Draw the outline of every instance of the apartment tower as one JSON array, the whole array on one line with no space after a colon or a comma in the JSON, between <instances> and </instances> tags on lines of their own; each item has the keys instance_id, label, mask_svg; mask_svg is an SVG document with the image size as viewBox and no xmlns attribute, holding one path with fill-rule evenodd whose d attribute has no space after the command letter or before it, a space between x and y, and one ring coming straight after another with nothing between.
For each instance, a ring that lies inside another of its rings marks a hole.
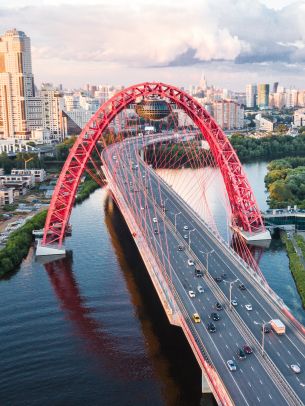
<instances>
[{"instance_id":1,"label":"apartment tower","mask_svg":"<svg viewBox=\"0 0 305 406\"><path fill-rule=\"evenodd\" d=\"M26 36L24 32L14 29L6 32L0 39L0 138L8 138L12 137L26 139L30 134L30 129L27 121L30 115L29 108L29 100L34 97L34 84L32 71L31 52L30 38Z\"/></svg>"}]
</instances>

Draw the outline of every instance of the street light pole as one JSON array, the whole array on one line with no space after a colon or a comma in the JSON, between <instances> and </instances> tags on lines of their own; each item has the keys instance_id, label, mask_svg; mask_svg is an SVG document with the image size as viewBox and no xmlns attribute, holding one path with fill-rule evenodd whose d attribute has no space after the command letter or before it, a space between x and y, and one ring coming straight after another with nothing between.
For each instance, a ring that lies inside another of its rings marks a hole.
<instances>
[{"instance_id":1,"label":"street light pole","mask_svg":"<svg viewBox=\"0 0 305 406\"><path fill-rule=\"evenodd\" d=\"M207 266L206 264L207 273L209 273L209 255L213 253L214 251L214 249L212 250L211 251L206 253L207 259L206 258L206 262Z\"/></svg>"},{"instance_id":2,"label":"street light pole","mask_svg":"<svg viewBox=\"0 0 305 406\"><path fill-rule=\"evenodd\" d=\"M264 356L264 344L265 328L265 324L267 323L263 322L262 325L262 356Z\"/></svg>"},{"instance_id":3,"label":"street light pole","mask_svg":"<svg viewBox=\"0 0 305 406\"><path fill-rule=\"evenodd\" d=\"M230 282L229 297L229 307L231 311L232 309L232 289L234 282Z\"/></svg>"},{"instance_id":4,"label":"street light pole","mask_svg":"<svg viewBox=\"0 0 305 406\"><path fill-rule=\"evenodd\" d=\"M166 202L169 198L168 197L166 198L162 201L161 202L161 207L164 215L165 215L166 207L165 202L166 204Z\"/></svg>"},{"instance_id":5,"label":"street light pole","mask_svg":"<svg viewBox=\"0 0 305 406\"><path fill-rule=\"evenodd\" d=\"M176 213L174 215L175 219L175 232L177 232L177 224L176 223L177 223L176 218L176 217L181 214L181 212Z\"/></svg>"},{"instance_id":6,"label":"street light pole","mask_svg":"<svg viewBox=\"0 0 305 406\"><path fill-rule=\"evenodd\" d=\"M189 230L189 237L188 241L189 239L188 243L189 251L190 249L191 240L190 236L191 232L195 231L195 229L191 229L193 230Z\"/></svg>"}]
</instances>

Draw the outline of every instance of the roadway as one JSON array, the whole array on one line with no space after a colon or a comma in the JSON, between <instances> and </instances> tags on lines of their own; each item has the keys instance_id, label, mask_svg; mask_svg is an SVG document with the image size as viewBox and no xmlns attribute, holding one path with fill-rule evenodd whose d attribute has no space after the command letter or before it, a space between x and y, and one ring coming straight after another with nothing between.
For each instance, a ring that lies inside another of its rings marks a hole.
<instances>
[{"instance_id":1,"label":"roadway","mask_svg":"<svg viewBox=\"0 0 305 406\"><path fill-rule=\"evenodd\" d=\"M206 225L160 177L140 159L138 152L144 142L137 137L133 142L129 141L113 145L103 152L103 159L125 199L146 238L150 241L151 250L158 259L162 268L173 284L173 290L179 305L201 341L203 346L235 404L254 404L271 405L303 404L305 400L305 380L302 373L298 376L291 371L290 364L296 364L305 369L305 341L292 327L290 323L252 277L243 268L230 251L211 231ZM260 345L262 338L261 325L273 318L279 318L286 324L287 334L279 337L274 333L265 334L265 357L260 354ZM215 311L215 302L221 302L225 309L219 312L221 320L214 322L217 330L214 334L207 331L207 323L211 321L209 314ZM187 262L190 257L202 269L206 269L209 255L208 272L204 278L197 278L194 273L194 266L188 266ZM237 351L244 345L250 345L255 351L244 360L238 360ZM230 311L229 298L230 281L232 284L232 299L236 299L239 304ZM229 372L226 363L228 359L234 359L238 368L236 372ZM195 311L201 316L201 323L190 322L190 318ZM220 283L216 283L214 278L227 274ZM188 290L193 290L196 294L196 298L189 298ZM240 282L246 286L246 290L242 291L237 287ZM204 293L199 294L197 288L200 284L204 289ZM253 311L246 310L245 304L252 304ZM185 234L191 237L190 248L188 239L184 239ZM177 250L178 245L184 246L183 252ZM165 202L166 213L161 206L161 202ZM157 218L158 222L154 223L152 218ZM189 227L188 231L184 231L184 226Z\"/></svg>"}]
</instances>

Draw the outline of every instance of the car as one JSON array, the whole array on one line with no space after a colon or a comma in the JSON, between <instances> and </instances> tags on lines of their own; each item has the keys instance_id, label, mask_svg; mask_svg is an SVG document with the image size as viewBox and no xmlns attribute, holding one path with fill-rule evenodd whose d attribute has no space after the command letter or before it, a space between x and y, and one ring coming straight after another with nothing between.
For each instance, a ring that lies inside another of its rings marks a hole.
<instances>
[{"instance_id":1,"label":"car","mask_svg":"<svg viewBox=\"0 0 305 406\"><path fill-rule=\"evenodd\" d=\"M147 175L143 174L142 177L145 178L146 176Z\"/></svg>"},{"instance_id":2,"label":"car","mask_svg":"<svg viewBox=\"0 0 305 406\"><path fill-rule=\"evenodd\" d=\"M237 354L239 358L239 359L244 360L246 357L246 355L243 349L241 348L239 349L238 350Z\"/></svg>"},{"instance_id":3,"label":"car","mask_svg":"<svg viewBox=\"0 0 305 406\"><path fill-rule=\"evenodd\" d=\"M290 367L294 373L299 374L301 372L301 368L297 365L296 364L292 364Z\"/></svg>"},{"instance_id":4,"label":"car","mask_svg":"<svg viewBox=\"0 0 305 406\"><path fill-rule=\"evenodd\" d=\"M113 157L113 160L115 160L117 159L116 155L113 155L112 159Z\"/></svg>"},{"instance_id":5,"label":"car","mask_svg":"<svg viewBox=\"0 0 305 406\"><path fill-rule=\"evenodd\" d=\"M198 285L197 289L199 293L204 293L204 290L202 286L200 285Z\"/></svg>"},{"instance_id":6,"label":"car","mask_svg":"<svg viewBox=\"0 0 305 406\"><path fill-rule=\"evenodd\" d=\"M211 312L210 318L214 321L219 321L220 319L220 317L218 313L214 312L212 314Z\"/></svg>"},{"instance_id":7,"label":"car","mask_svg":"<svg viewBox=\"0 0 305 406\"><path fill-rule=\"evenodd\" d=\"M183 230L189 230L189 228L186 224L183 228L185 229Z\"/></svg>"},{"instance_id":8,"label":"car","mask_svg":"<svg viewBox=\"0 0 305 406\"><path fill-rule=\"evenodd\" d=\"M183 251L183 246L178 245L180 246L178 246L178 251Z\"/></svg>"},{"instance_id":9,"label":"car","mask_svg":"<svg viewBox=\"0 0 305 406\"><path fill-rule=\"evenodd\" d=\"M198 313L194 313L192 317L195 323L200 323L201 321L200 317Z\"/></svg>"},{"instance_id":10,"label":"car","mask_svg":"<svg viewBox=\"0 0 305 406\"><path fill-rule=\"evenodd\" d=\"M140 207L140 210L144 210L145 208L144 207Z\"/></svg>"},{"instance_id":11,"label":"car","mask_svg":"<svg viewBox=\"0 0 305 406\"><path fill-rule=\"evenodd\" d=\"M195 276L198 277L202 277L203 275L202 271L199 269L195 269Z\"/></svg>"},{"instance_id":12,"label":"car","mask_svg":"<svg viewBox=\"0 0 305 406\"><path fill-rule=\"evenodd\" d=\"M221 303L217 302L215 306L215 307L219 312L219 310L223 310L223 307Z\"/></svg>"},{"instance_id":13,"label":"car","mask_svg":"<svg viewBox=\"0 0 305 406\"><path fill-rule=\"evenodd\" d=\"M230 371L236 371L237 369L237 367L234 361L232 360L228 360L227 363L227 365Z\"/></svg>"},{"instance_id":14,"label":"car","mask_svg":"<svg viewBox=\"0 0 305 406\"><path fill-rule=\"evenodd\" d=\"M264 333L270 333L271 331L271 330L270 326L265 324L263 328L263 325L261 328L262 332L264 328Z\"/></svg>"},{"instance_id":15,"label":"car","mask_svg":"<svg viewBox=\"0 0 305 406\"><path fill-rule=\"evenodd\" d=\"M158 222L157 218L154 217L153 220L154 223L157 223Z\"/></svg>"},{"instance_id":16,"label":"car","mask_svg":"<svg viewBox=\"0 0 305 406\"><path fill-rule=\"evenodd\" d=\"M253 352L252 348L250 346L246 345L244 347L243 345L243 350L245 353L246 354L252 354Z\"/></svg>"},{"instance_id":17,"label":"car","mask_svg":"<svg viewBox=\"0 0 305 406\"><path fill-rule=\"evenodd\" d=\"M189 290L191 291L188 291L189 296L192 298L194 298L196 296L194 291L193 290Z\"/></svg>"},{"instance_id":18,"label":"car","mask_svg":"<svg viewBox=\"0 0 305 406\"><path fill-rule=\"evenodd\" d=\"M238 286L240 290L246 290L246 288L244 284L242 283L240 284L238 285L240 286Z\"/></svg>"},{"instance_id":19,"label":"car","mask_svg":"<svg viewBox=\"0 0 305 406\"><path fill-rule=\"evenodd\" d=\"M219 276L215 277L214 280L218 283L222 281L222 278Z\"/></svg>"},{"instance_id":20,"label":"car","mask_svg":"<svg viewBox=\"0 0 305 406\"><path fill-rule=\"evenodd\" d=\"M188 265L190 266L194 266L194 261L192 259L188 259Z\"/></svg>"},{"instance_id":21,"label":"car","mask_svg":"<svg viewBox=\"0 0 305 406\"><path fill-rule=\"evenodd\" d=\"M245 306L246 310L251 311L252 311L252 305L250 304L246 304Z\"/></svg>"},{"instance_id":22,"label":"car","mask_svg":"<svg viewBox=\"0 0 305 406\"><path fill-rule=\"evenodd\" d=\"M159 233L158 229L154 229L154 234L159 234Z\"/></svg>"},{"instance_id":23,"label":"car","mask_svg":"<svg viewBox=\"0 0 305 406\"><path fill-rule=\"evenodd\" d=\"M184 239L188 239L188 235L185 234L183 237Z\"/></svg>"},{"instance_id":24,"label":"car","mask_svg":"<svg viewBox=\"0 0 305 406\"><path fill-rule=\"evenodd\" d=\"M236 307L238 304L237 300L235 299L231 300L231 302L232 306Z\"/></svg>"},{"instance_id":25,"label":"car","mask_svg":"<svg viewBox=\"0 0 305 406\"><path fill-rule=\"evenodd\" d=\"M216 328L214 324L215 323L209 322L211 323L208 323L207 327L208 331L212 333L216 332Z\"/></svg>"}]
</instances>

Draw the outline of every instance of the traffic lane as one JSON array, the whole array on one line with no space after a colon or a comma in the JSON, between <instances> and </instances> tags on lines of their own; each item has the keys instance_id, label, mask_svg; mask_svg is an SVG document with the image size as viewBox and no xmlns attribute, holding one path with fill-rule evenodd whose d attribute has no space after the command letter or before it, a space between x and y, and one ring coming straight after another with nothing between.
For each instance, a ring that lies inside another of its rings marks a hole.
<instances>
[{"instance_id":1,"label":"traffic lane","mask_svg":"<svg viewBox=\"0 0 305 406\"><path fill-rule=\"evenodd\" d=\"M254 306L252 312L246 310L244 306L242 307L238 305L235 309L239 314L243 316L243 319L250 318L254 324L247 325L258 340L261 338L261 333L260 328L262 325L263 321L267 322L272 319L280 317L272 308L270 313L268 308L261 305L257 295L257 291L253 292L254 288L251 284L243 294L240 290L235 289L233 297L237 298L240 304L242 304L241 294L245 298L247 294L251 298L243 304L251 303ZM290 365L296 363L303 366L303 360L300 364L300 355L304 355L300 349L296 347L289 337L291 331L287 325L287 334L281 337L277 337L277 342L273 339L269 349L267 345L266 347L267 352L270 353L271 358L281 357L277 360L280 366L282 363L281 371L289 378L295 379L294 374L291 375ZM224 280L219 286L229 299L229 289ZM219 267L213 275L212 268L211 266L210 271L213 277L220 276ZM240 276L234 272L233 279ZM220 265L215 262L215 266ZM193 245L197 245L195 241ZM221 272L223 272L223 268L221 268Z\"/></svg>"},{"instance_id":2,"label":"traffic lane","mask_svg":"<svg viewBox=\"0 0 305 406\"><path fill-rule=\"evenodd\" d=\"M160 193L159 192L159 194L160 194Z\"/></svg>"},{"instance_id":3,"label":"traffic lane","mask_svg":"<svg viewBox=\"0 0 305 406\"><path fill-rule=\"evenodd\" d=\"M239 387L245 394L247 389L246 398L257 399L257 392L261 395L259 402L264 396L269 399L267 404L270 404L270 399L274 399L278 404L288 404L280 394L270 378L270 385L264 386L258 377L266 375L264 379L265 384L269 378L256 356L253 354L249 364L246 359L239 371L241 375L237 378ZM223 349L225 354L221 354L222 359L222 363L226 364L227 359L236 359L237 349L242 346L244 340L239 334L227 314L223 313L223 320L226 324L229 336L234 337L234 340L228 341L226 335L220 332L211 335L207 331L206 326L207 322L202 326L201 335L211 338L213 344L218 350ZM198 297L192 302L187 295L187 291L191 288L195 290L194 280L191 273L187 273L187 279L190 284L186 287L181 285L179 290L179 283L174 282L180 297L186 296L184 303L190 315L196 312L200 313L203 321L207 316L202 313L201 304ZM169 237L171 249L173 253L177 242L174 237ZM177 271L181 273L185 266L187 259L185 254L185 263L181 261ZM216 304L216 298L205 283L206 294L208 291L212 299ZM231 374L226 365L227 373ZM238 372L233 374L236 379ZM257 390L257 385L262 386ZM215 360L215 352L212 359ZM165 247L160 247L161 251ZM229 346L229 350L225 350ZM176 269L175 274L177 275Z\"/></svg>"},{"instance_id":4,"label":"traffic lane","mask_svg":"<svg viewBox=\"0 0 305 406\"><path fill-rule=\"evenodd\" d=\"M287 349L283 346L281 350L287 351L287 356L282 357L278 355L280 354L277 347L276 349L274 341L269 349L266 345L266 350L277 366L287 380L291 385L295 389L299 396L304 397L303 384L298 377L295 376L291 371L289 367L289 362L292 363L297 359L297 353L291 354L294 350ZM250 329L259 340L260 331L258 331L250 325ZM265 312L265 308L260 304L261 310ZM272 316L268 315L269 319L277 317L276 315ZM289 336L285 336L286 341L289 340ZM218 247L214 245L215 252ZM219 269L224 270L220 265ZM180 232L183 233L183 230L180 229ZM300 364L297 360L295 363ZM182 206L179 210L183 210ZM180 220L180 227L182 224ZM196 226L193 223L192 226ZM236 273L234 276L237 277ZM299 351L296 347L295 349Z\"/></svg>"},{"instance_id":5,"label":"traffic lane","mask_svg":"<svg viewBox=\"0 0 305 406\"><path fill-rule=\"evenodd\" d=\"M152 235L152 239L156 239L156 237L152 234L150 235ZM164 247L162 247L161 251L164 251ZM173 243L176 243L174 241L173 239ZM174 249L174 245L173 248L171 249ZM199 308L198 311L200 312ZM214 300L216 300L215 297ZM249 371L248 371L249 373L251 372ZM152 230L150 231L152 232ZM207 290L207 287L206 288Z\"/></svg>"},{"instance_id":6,"label":"traffic lane","mask_svg":"<svg viewBox=\"0 0 305 406\"><path fill-rule=\"evenodd\" d=\"M234 344L233 342L233 347L231 350L233 351L233 355L237 349L237 345L240 346L242 345L237 343L236 343ZM249 370L245 372L249 375L249 373L250 375L252 370L253 372L254 367L255 366L251 365ZM194 279L190 279L190 277L188 278L189 280L190 285L194 290L196 285L193 285L192 283ZM173 245L172 249L174 252L175 248L175 245ZM250 381L248 381L248 385L252 385ZM187 260L187 255L185 258L185 263ZM200 310L196 307L196 308L200 314ZM184 290L188 290L189 287L188 287ZM270 393L266 394L269 398L269 394ZM244 341L242 338L242 342L244 343ZM229 330L229 335L231 334ZM235 344L236 344L236 348L235 349ZM235 358L235 355L232 356ZM216 300L215 296L214 299L215 300ZM173 242L174 244L176 243L174 242ZM184 268L184 263L183 266ZM250 370L251 368L251 372ZM275 394L274 395L275 397Z\"/></svg>"},{"instance_id":7,"label":"traffic lane","mask_svg":"<svg viewBox=\"0 0 305 406\"><path fill-rule=\"evenodd\" d=\"M286 376L291 384L296 388L295 385L295 377L292 375L291 375L290 371L287 370L287 365L288 359L284 359L286 360L282 362L280 359L280 363L282 363L282 367L280 369L282 373ZM277 350L276 352L273 346L271 349L271 352L273 353L270 354L271 358L276 359L276 356L277 358L279 353ZM302 397L303 394L304 395L302 392L298 391ZM277 363L276 363L277 365L279 364ZM181 233L183 232L182 230ZM302 382L301 385L302 387ZM259 335L259 332L258 333Z\"/></svg>"},{"instance_id":8,"label":"traffic lane","mask_svg":"<svg viewBox=\"0 0 305 406\"><path fill-rule=\"evenodd\" d=\"M297 360L297 353L291 354L291 350L285 348L284 343L280 343L283 347L280 352L287 351L287 356L282 357L281 355L279 358L279 349L274 347L274 340L269 349L266 345L266 351L270 353L271 358L277 361L276 364L280 370L290 383L295 387L295 382L296 378L294 374L291 374L291 369L286 365L294 363L300 364ZM214 273L211 271L212 267L209 267L210 272L214 277L219 276L224 272L224 268L217 263L218 267ZM192 244L192 248L196 254L195 244L198 251L201 246L200 239L194 239ZM258 340L260 337L260 332L257 326L253 326L249 325L250 328ZM268 314L266 319L266 315L261 317L266 321L279 316L275 314L272 315ZM297 382L301 387L298 393L303 396L302 382ZM245 310L243 319L245 319L245 316L251 318L251 314ZM184 232L181 228L183 223L184 222L180 221L179 230L181 234ZM214 245L210 245L209 248L213 248L217 253L217 247ZM265 313L266 309L260 305L261 311ZM240 275L236 275L236 272L233 276L235 278L239 276L239 279L242 280ZM290 338L287 335L283 341L288 341L286 340ZM240 300L240 293L235 296ZM256 302L258 300L255 298ZM200 244L200 247L197 245ZM215 258L215 255L212 257ZM211 262L213 261L211 258ZM230 269L228 273L230 273ZM227 293L227 297L229 296ZM194 226L194 224L191 225Z\"/></svg>"}]
</instances>

